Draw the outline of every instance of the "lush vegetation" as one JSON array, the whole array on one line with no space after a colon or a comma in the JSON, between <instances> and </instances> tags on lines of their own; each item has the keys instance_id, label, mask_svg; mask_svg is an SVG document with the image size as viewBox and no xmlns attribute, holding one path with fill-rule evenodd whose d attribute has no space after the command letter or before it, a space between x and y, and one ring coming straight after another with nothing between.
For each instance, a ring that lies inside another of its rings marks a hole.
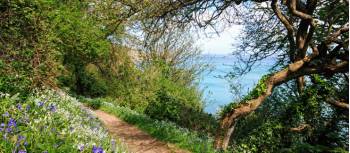
<instances>
[{"instance_id":1,"label":"lush vegetation","mask_svg":"<svg viewBox=\"0 0 350 153\"><path fill-rule=\"evenodd\" d=\"M164 34L158 42L145 46L138 45L137 39L124 28L129 24L120 22L125 19L123 15L117 16L115 15L125 13L123 9L105 9L111 5L112 1L104 3L84 1L67 1L63 2L58 0L49 1L43 0L33 1L0 1L0 29L3 33L0 43L0 91L13 95L18 93L18 97L26 103L21 104L16 100L9 100L1 111L15 108L18 103L26 107L34 107L29 113L42 112L41 116L33 116L33 118L39 118L51 113L46 109L42 110L34 104L36 95L32 96L35 91L43 86L55 89L60 88L71 95L79 97L88 97L80 99L93 109L100 109L101 101L95 98L101 97L106 98L114 103L148 115L152 118L160 121L164 120L173 122L182 127L201 132L207 137L208 133L213 134L216 126L216 121L214 117L204 112L202 98L195 81L198 75L202 71L203 65L197 62L199 51L194 47L191 38L185 30L175 29ZM76 151L79 134L66 136L54 135L49 130L41 135L32 131L33 135L23 132L25 130L21 125L5 145L6 150L46 151L62 151L69 152ZM49 129L55 128L60 133L70 126L74 120L69 121L62 117L62 114L52 113L54 119L50 119ZM64 107L74 117L81 116L82 120L86 120L77 107L68 108L70 104L68 100L61 99L61 103L56 96L52 106L59 111L64 110L55 107ZM28 146L24 146L22 141L20 146L16 146L20 134L25 134L26 139L31 141ZM17 112L12 112L13 118L3 118L3 122L9 123L14 119L20 124L26 124L19 121L21 116L15 117ZM91 150L92 144L95 140L91 138L90 142L81 140L87 150ZM102 147L108 151L109 141L103 141L95 147ZM37 146L39 142L48 147ZM36 124L31 127L39 128L40 124ZM77 123L84 125L88 124L82 121ZM49 147L56 144L57 148ZM49 93L44 93L39 96L44 96ZM93 134L87 131L86 135ZM125 45L125 40L130 43ZM178 127L172 127L174 130Z\"/></svg>"},{"instance_id":2,"label":"lush vegetation","mask_svg":"<svg viewBox=\"0 0 350 153\"><path fill-rule=\"evenodd\" d=\"M123 152L125 151L122 145L111 138L97 118L93 116L93 113L88 110L83 109L81 104L74 98L67 96L61 96L50 90L44 90L46 91L37 92L29 97L24 101L19 99L18 95L12 95L1 93L0 101L2 105L0 107L1 118L0 120L1 124L0 133L1 138L0 145L1 152L58 152L92 152L96 153L109 152Z\"/></svg>"},{"instance_id":3,"label":"lush vegetation","mask_svg":"<svg viewBox=\"0 0 350 153\"><path fill-rule=\"evenodd\" d=\"M348 148L348 98L349 85L348 64L348 28L348 1L342 0L321 1L307 0L270 1L252 0L248 1L236 0L223 1L219 0L181 1L182 0L146 1L123 0L119 1L107 0L103 1L87 0L12 0L0 2L0 69L1 115L1 132L0 151L11 152L76 152L83 149L84 152L112 152L114 144L98 122L82 109L77 101L70 97L61 97L50 90L42 90L43 87L58 91L62 90L73 97L77 97L84 103L93 109L101 109L117 116L137 126L159 139L195 152L214 152L213 148L222 149L232 148L231 152L345 152ZM198 85L198 78L207 66L200 59L200 52L194 44L193 31L196 27L213 27L239 22L243 27L242 36L239 47L233 52L238 62L232 72L227 75L230 79L235 79L255 68L255 64L265 59L275 61L269 73L261 78L256 87L244 96L239 95L237 99L223 108L217 118L203 111L204 103Z\"/></svg>"},{"instance_id":4,"label":"lush vegetation","mask_svg":"<svg viewBox=\"0 0 350 153\"><path fill-rule=\"evenodd\" d=\"M81 102L85 104L89 107L93 109L94 110L96 110L100 108L101 106L102 101L99 99L93 99L81 97L79 98L80 102Z\"/></svg>"},{"instance_id":5,"label":"lush vegetation","mask_svg":"<svg viewBox=\"0 0 350 153\"><path fill-rule=\"evenodd\" d=\"M192 152L201 153L205 153L216 152L213 148L213 139L202 133L191 131L185 128L182 128L178 125L172 122L168 122L163 120L157 120L153 119L148 116L139 113L128 108L124 107L117 106L111 103L103 102L101 109L102 110L117 116L125 121L138 127L142 130L145 131L154 137L165 142L171 143L176 145L181 148L186 149Z\"/></svg>"},{"instance_id":6,"label":"lush vegetation","mask_svg":"<svg viewBox=\"0 0 350 153\"><path fill-rule=\"evenodd\" d=\"M301 95L293 95L293 94L286 96L286 93L291 93L295 88L291 82L288 86L284 86L278 87L271 97L258 109L253 113L241 120L237 124L237 131L233 137L233 143L238 152L246 150L250 150L253 152L323 152L347 152L346 148L348 145L347 137L348 123L346 123L347 117L343 113L345 112L335 109L330 109L330 105L324 102L321 95L316 92L321 90L319 85L315 86L314 85L310 86L305 89L305 94ZM342 90L347 90L347 85L337 89L340 92L345 92ZM329 113L321 113L326 110ZM323 83L329 84L328 80Z\"/></svg>"}]
</instances>

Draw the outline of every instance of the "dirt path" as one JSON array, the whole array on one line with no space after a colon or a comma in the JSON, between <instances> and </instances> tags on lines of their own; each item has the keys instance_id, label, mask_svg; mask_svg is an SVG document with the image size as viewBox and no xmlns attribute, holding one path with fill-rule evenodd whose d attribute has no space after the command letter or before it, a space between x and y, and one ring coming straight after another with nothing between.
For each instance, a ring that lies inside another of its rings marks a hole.
<instances>
[{"instance_id":1,"label":"dirt path","mask_svg":"<svg viewBox=\"0 0 350 153\"><path fill-rule=\"evenodd\" d=\"M190 152L175 147L174 145L168 144L155 139L146 133L140 130L136 127L127 123L116 117L112 115L106 113L100 110L97 110L93 112L95 112L97 117L104 123L108 130L111 134L116 136L128 147L128 151L129 151L133 153L188 153Z\"/></svg>"}]
</instances>

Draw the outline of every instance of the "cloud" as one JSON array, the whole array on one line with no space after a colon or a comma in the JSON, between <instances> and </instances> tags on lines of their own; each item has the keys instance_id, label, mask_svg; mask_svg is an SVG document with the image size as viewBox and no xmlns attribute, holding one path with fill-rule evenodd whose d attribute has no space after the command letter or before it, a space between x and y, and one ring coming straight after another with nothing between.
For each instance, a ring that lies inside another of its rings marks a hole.
<instances>
[{"instance_id":1,"label":"cloud","mask_svg":"<svg viewBox=\"0 0 350 153\"><path fill-rule=\"evenodd\" d=\"M198 40L196 41L196 45L202 50L204 54L231 54L237 44L238 38L242 30L242 26L240 25L233 25L231 26L226 28L218 34L215 34L215 31L211 30L208 29L201 33L199 33Z\"/></svg>"}]
</instances>

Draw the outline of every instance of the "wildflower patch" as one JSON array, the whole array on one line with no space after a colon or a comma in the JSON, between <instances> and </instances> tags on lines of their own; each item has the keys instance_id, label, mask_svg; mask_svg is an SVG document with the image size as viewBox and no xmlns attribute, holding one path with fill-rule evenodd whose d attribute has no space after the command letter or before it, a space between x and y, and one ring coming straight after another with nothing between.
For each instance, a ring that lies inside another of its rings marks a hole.
<instances>
[{"instance_id":1,"label":"wildflower patch","mask_svg":"<svg viewBox=\"0 0 350 153\"><path fill-rule=\"evenodd\" d=\"M81 103L80 103L74 98L67 96L61 96L50 90L37 92L24 101L19 99L16 95L12 96L6 94L0 93L0 152L13 152L17 153L36 152L40 153L45 152L49 153L56 152L67 152L71 153L76 152L102 153L109 152L124 152L124 149L118 141L116 145L115 140L111 140L111 138L101 124L91 112L83 108Z\"/></svg>"}]
</instances>

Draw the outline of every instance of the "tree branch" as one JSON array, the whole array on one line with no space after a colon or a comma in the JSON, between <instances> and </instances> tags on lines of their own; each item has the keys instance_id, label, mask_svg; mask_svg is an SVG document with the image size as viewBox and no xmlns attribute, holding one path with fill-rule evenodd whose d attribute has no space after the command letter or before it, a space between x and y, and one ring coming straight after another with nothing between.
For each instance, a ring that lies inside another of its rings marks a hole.
<instances>
[{"instance_id":1,"label":"tree branch","mask_svg":"<svg viewBox=\"0 0 350 153\"><path fill-rule=\"evenodd\" d=\"M310 128L312 127L308 124L303 123L301 124L297 127L292 128L288 129L292 132L301 132L309 128Z\"/></svg>"},{"instance_id":2,"label":"tree branch","mask_svg":"<svg viewBox=\"0 0 350 153\"><path fill-rule=\"evenodd\" d=\"M292 14L304 20L306 20L310 21L312 25L314 25L313 21L313 17L310 15L306 13L304 13L298 10L297 7L297 1L295 0L289 0L289 4L288 7Z\"/></svg>"},{"instance_id":3,"label":"tree branch","mask_svg":"<svg viewBox=\"0 0 350 153\"><path fill-rule=\"evenodd\" d=\"M259 96L247 101L243 101L236 107L231 109L230 112L226 113L221 120L220 127L217 132L215 143L216 148L225 148L228 146L228 142L223 141L222 139L229 140L223 135L227 135L231 136L232 132L233 131L227 131L231 133L226 134L222 132L227 130L232 129L232 127L236 122L239 118L247 115L257 109L264 101L267 97L271 95L274 88L279 85L292 79L298 78L298 77L307 75L324 73L331 74L342 72L348 72L348 61L344 61L339 63L335 65L330 65L326 63L316 66L307 65L312 62L313 58L318 56L313 54L291 64L286 68L280 71L275 73L266 79L265 84L267 89Z\"/></svg>"},{"instance_id":4,"label":"tree branch","mask_svg":"<svg viewBox=\"0 0 350 153\"><path fill-rule=\"evenodd\" d=\"M348 32L349 30L349 23L347 23L344 25L336 31L327 36L325 40L321 43L322 44L318 46L318 50L319 50L321 56L325 56L327 53L328 48L329 50L328 46L333 42L336 42L337 38L344 33Z\"/></svg>"},{"instance_id":5,"label":"tree branch","mask_svg":"<svg viewBox=\"0 0 350 153\"><path fill-rule=\"evenodd\" d=\"M290 44L290 48L289 53L290 61L294 61L295 55L296 46L294 38L294 32L292 24L282 12L279 8L277 2L277 0L272 0L271 6L274 12L277 17L283 24L287 30L287 36Z\"/></svg>"},{"instance_id":6,"label":"tree branch","mask_svg":"<svg viewBox=\"0 0 350 153\"><path fill-rule=\"evenodd\" d=\"M349 101L343 100L345 99L337 100L331 97L327 97L326 100L326 102L338 108L345 110L349 110L349 104L347 102Z\"/></svg>"},{"instance_id":7,"label":"tree branch","mask_svg":"<svg viewBox=\"0 0 350 153\"><path fill-rule=\"evenodd\" d=\"M324 42L327 46L328 45L331 43L336 41L338 36L340 36L340 35L349 31L349 23L347 23L344 25L335 32L329 35Z\"/></svg>"}]
</instances>

